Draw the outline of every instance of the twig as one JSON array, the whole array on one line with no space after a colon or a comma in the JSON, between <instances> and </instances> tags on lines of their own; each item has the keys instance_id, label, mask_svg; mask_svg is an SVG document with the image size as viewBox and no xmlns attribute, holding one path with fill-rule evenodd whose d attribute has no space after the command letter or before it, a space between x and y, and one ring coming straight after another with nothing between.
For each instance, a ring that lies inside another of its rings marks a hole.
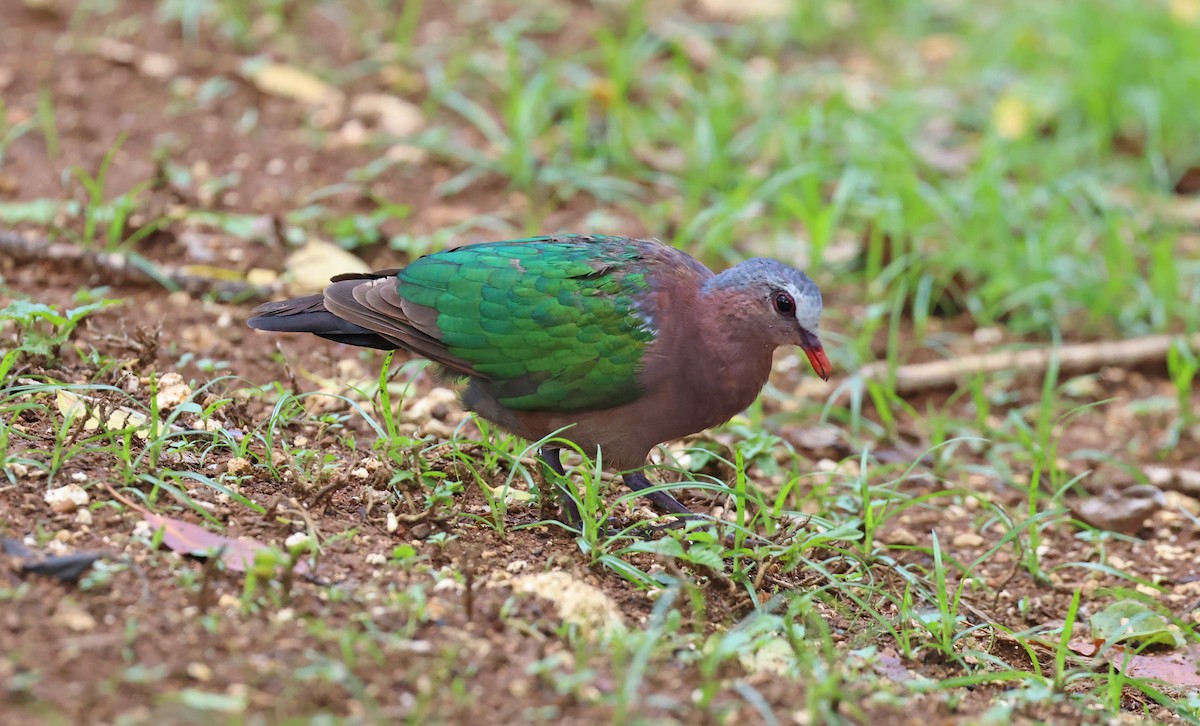
<instances>
[{"instance_id":1,"label":"twig","mask_svg":"<svg viewBox=\"0 0 1200 726\"><path fill-rule=\"evenodd\" d=\"M145 508L121 495L106 481L100 481L101 485L107 490L111 497L115 499L129 508L143 515L144 518L150 514Z\"/></svg>"},{"instance_id":2,"label":"twig","mask_svg":"<svg viewBox=\"0 0 1200 726\"><path fill-rule=\"evenodd\" d=\"M1174 341L1181 341L1200 351L1200 334L1189 336L1156 335L1123 340L1004 351L986 354L965 356L928 363L900 366L895 372L895 391L900 395L953 386L976 375L1006 371L1011 371L1023 376L1043 376L1053 360L1057 357L1060 372L1072 374L1088 373L1109 366L1128 368L1164 360ZM886 362L878 362L862 367L857 375L865 380L884 381L890 379Z\"/></svg>"},{"instance_id":3,"label":"twig","mask_svg":"<svg viewBox=\"0 0 1200 726\"><path fill-rule=\"evenodd\" d=\"M327 484L316 492L309 500L307 505L310 510L315 510L318 505L322 505L325 499L329 497L336 491L347 486L351 483L349 479L341 477Z\"/></svg>"},{"instance_id":4,"label":"twig","mask_svg":"<svg viewBox=\"0 0 1200 726\"><path fill-rule=\"evenodd\" d=\"M257 302L272 299L276 292L272 287L252 284L240 279L227 279L197 273L198 268L189 266L159 265L139 255L95 250L64 242L56 242L40 237L30 237L10 231L0 230L0 253L20 261L42 261L70 265L105 274L111 282L133 284L158 284L170 290L182 290L193 295L213 294L222 298L235 298L242 301Z\"/></svg>"}]
</instances>

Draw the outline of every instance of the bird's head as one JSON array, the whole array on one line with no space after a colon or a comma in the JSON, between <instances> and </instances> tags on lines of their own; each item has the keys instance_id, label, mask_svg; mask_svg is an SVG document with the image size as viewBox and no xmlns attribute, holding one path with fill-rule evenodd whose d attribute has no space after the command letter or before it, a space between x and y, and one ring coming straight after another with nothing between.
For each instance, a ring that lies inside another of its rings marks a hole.
<instances>
[{"instance_id":1,"label":"bird's head","mask_svg":"<svg viewBox=\"0 0 1200 726\"><path fill-rule=\"evenodd\" d=\"M797 345L804 351L816 373L825 381L831 376L832 368L818 335L822 304L821 294L817 286L805 273L773 259L751 258L709 279L705 286L706 292L717 293L717 304L732 306L726 312L729 319L744 329L735 332L739 337L750 336L774 345Z\"/></svg>"}]
</instances>

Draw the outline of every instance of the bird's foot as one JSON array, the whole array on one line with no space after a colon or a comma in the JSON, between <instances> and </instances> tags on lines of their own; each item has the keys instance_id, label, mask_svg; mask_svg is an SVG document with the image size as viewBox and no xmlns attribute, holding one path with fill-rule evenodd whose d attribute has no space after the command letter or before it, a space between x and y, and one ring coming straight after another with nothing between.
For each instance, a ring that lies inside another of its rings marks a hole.
<instances>
[{"instance_id":1,"label":"bird's foot","mask_svg":"<svg viewBox=\"0 0 1200 726\"><path fill-rule=\"evenodd\" d=\"M656 535L669 530L683 529L691 522L696 521L716 525L718 520L707 519L699 516L687 517L681 516L669 522L658 524L644 523L631 528L631 533L643 539L649 539ZM757 546L770 545L770 541L753 534L746 533L742 541L742 546ZM738 538L735 532L727 531L721 538L723 545L730 548L738 547Z\"/></svg>"},{"instance_id":2,"label":"bird's foot","mask_svg":"<svg viewBox=\"0 0 1200 726\"><path fill-rule=\"evenodd\" d=\"M623 481L628 488L645 496L659 510L669 514L680 515L679 520L685 520L694 516L694 512L680 502L668 492L663 490L645 491L655 486L642 472L631 472L623 476Z\"/></svg>"},{"instance_id":3,"label":"bird's foot","mask_svg":"<svg viewBox=\"0 0 1200 726\"><path fill-rule=\"evenodd\" d=\"M644 525L645 530L651 534L684 527L691 521L706 519L696 514L665 490L645 492L643 495L659 510L675 516L674 521L655 525ZM655 485L641 472L632 472L623 476L624 483L634 492L643 492ZM771 544L769 541L749 533L744 540L744 544L759 545ZM724 543L728 546L735 546L737 537L731 532L724 536Z\"/></svg>"}]
</instances>

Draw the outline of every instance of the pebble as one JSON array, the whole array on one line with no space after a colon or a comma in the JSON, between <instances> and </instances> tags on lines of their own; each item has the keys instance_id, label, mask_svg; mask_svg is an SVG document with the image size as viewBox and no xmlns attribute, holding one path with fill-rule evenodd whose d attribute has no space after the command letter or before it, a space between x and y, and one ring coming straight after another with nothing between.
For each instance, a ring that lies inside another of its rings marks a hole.
<instances>
[{"instance_id":1,"label":"pebble","mask_svg":"<svg viewBox=\"0 0 1200 726\"><path fill-rule=\"evenodd\" d=\"M158 388L155 400L159 409L171 409L187 401L192 396L192 391L178 372L169 372L162 375L158 381Z\"/></svg>"},{"instance_id":2,"label":"pebble","mask_svg":"<svg viewBox=\"0 0 1200 726\"><path fill-rule=\"evenodd\" d=\"M973 548L982 546L985 542L984 538L978 534L973 532L963 532L954 536L952 540L952 544L957 547L962 547Z\"/></svg>"},{"instance_id":3,"label":"pebble","mask_svg":"<svg viewBox=\"0 0 1200 726\"><path fill-rule=\"evenodd\" d=\"M914 546L918 544L918 539L912 531L904 527L900 527L886 532L881 536L882 541L887 544L905 546Z\"/></svg>"},{"instance_id":4,"label":"pebble","mask_svg":"<svg viewBox=\"0 0 1200 726\"><path fill-rule=\"evenodd\" d=\"M85 490L77 484L71 484L49 490L44 496L44 500L54 512L65 513L74 512L80 508L86 506L89 501L89 496Z\"/></svg>"},{"instance_id":5,"label":"pebble","mask_svg":"<svg viewBox=\"0 0 1200 726\"><path fill-rule=\"evenodd\" d=\"M1076 503L1073 508L1078 517L1089 524L1100 529L1131 534L1141 528L1146 519L1161 509L1166 502L1166 497L1160 489L1151 485L1133 485L1120 490L1107 490L1102 495L1087 498Z\"/></svg>"},{"instance_id":6,"label":"pebble","mask_svg":"<svg viewBox=\"0 0 1200 726\"><path fill-rule=\"evenodd\" d=\"M213 671L207 664L200 662L193 662L188 664L186 670L189 677L201 682L207 682L211 680L213 676Z\"/></svg>"},{"instance_id":7,"label":"pebble","mask_svg":"<svg viewBox=\"0 0 1200 726\"><path fill-rule=\"evenodd\" d=\"M64 601L52 617L52 622L75 632L85 632L96 628L96 620L91 614L78 605Z\"/></svg>"},{"instance_id":8,"label":"pebble","mask_svg":"<svg viewBox=\"0 0 1200 726\"><path fill-rule=\"evenodd\" d=\"M245 475L251 473L253 468L249 460L243 457L235 457L226 462L226 471L230 474L237 476Z\"/></svg>"}]
</instances>

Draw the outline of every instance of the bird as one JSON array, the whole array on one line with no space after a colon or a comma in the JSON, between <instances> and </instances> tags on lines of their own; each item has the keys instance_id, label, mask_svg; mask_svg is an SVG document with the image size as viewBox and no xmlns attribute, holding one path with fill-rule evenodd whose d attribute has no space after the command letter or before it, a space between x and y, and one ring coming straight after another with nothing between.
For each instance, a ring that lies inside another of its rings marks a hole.
<instances>
[{"instance_id":1,"label":"bird","mask_svg":"<svg viewBox=\"0 0 1200 726\"><path fill-rule=\"evenodd\" d=\"M639 493L654 486L642 470L653 447L727 422L754 402L767 381L777 347L798 345L819 377L828 382L832 368L818 333L823 301L817 285L803 272L775 259L750 258L717 274L684 251L656 240L592 234L562 234L464 245L419 257L405 267L334 276L323 292L259 305L248 320L249 327L261 331L310 333L331 341L369 348L406 351L437 363L443 376L466 383L459 396L463 408L528 441L562 438L592 456L598 449L606 466L621 472L624 485ZM644 494L658 510L685 521L695 514L667 491L652 490ZM561 478L566 476L561 460L561 444L552 439L538 450L542 461ZM578 505L559 485L562 521L577 528L582 523Z\"/></svg>"}]
</instances>

